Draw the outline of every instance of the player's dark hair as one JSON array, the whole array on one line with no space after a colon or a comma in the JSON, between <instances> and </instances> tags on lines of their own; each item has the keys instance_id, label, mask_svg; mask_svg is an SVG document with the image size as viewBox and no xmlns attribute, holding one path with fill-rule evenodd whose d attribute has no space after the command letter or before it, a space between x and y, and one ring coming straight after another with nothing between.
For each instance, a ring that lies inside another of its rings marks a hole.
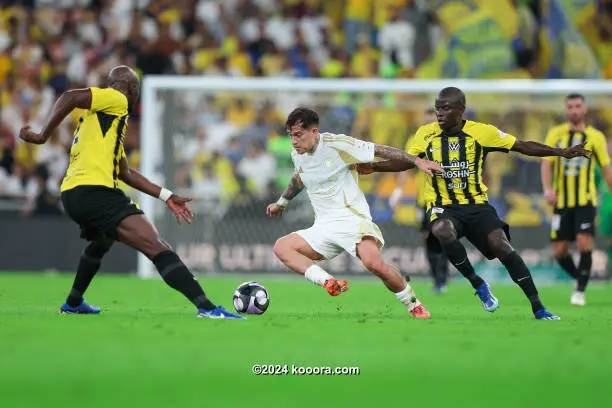
<instances>
[{"instance_id":1,"label":"player's dark hair","mask_svg":"<svg viewBox=\"0 0 612 408\"><path fill-rule=\"evenodd\" d=\"M464 93L459 88L455 87L446 87L439 92L438 97L440 99L447 99L452 103L457 104L460 106L465 107L466 103L466 98Z\"/></svg>"},{"instance_id":2,"label":"player's dark hair","mask_svg":"<svg viewBox=\"0 0 612 408\"><path fill-rule=\"evenodd\" d=\"M301 125L303 129L307 129L313 126L318 126L319 122L319 118L317 113L312 109L300 107L293 110L289 115L284 128L289 129L295 125Z\"/></svg>"},{"instance_id":3,"label":"player's dark hair","mask_svg":"<svg viewBox=\"0 0 612 408\"><path fill-rule=\"evenodd\" d=\"M565 99L568 100L577 99L581 99L584 103L585 99L585 98L583 94L577 93L571 93L567 95Z\"/></svg>"}]
</instances>

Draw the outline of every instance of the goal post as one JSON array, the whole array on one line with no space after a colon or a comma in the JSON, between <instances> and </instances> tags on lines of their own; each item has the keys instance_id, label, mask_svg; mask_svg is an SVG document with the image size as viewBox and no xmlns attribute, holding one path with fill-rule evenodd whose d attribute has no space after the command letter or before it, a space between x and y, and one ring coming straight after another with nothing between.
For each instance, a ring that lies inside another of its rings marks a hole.
<instances>
[{"instance_id":1,"label":"goal post","mask_svg":"<svg viewBox=\"0 0 612 408\"><path fill-rule=\"evenodd\" d=\"M345 133L401 148L419 123L424 109L432 106L436 93L444 87L455 86L467 93L469 113L478 120L491 123L524 139L543 140L543 129L559 120L565 96L570 93L583 93L600 122L607 125L607 116L612 107L612 82L603 80L432 80L245 78L178 76L145 76L142 85L141 147L141 170L147 177L178 192L196 195L194 225L177 227L161 202L141 194L140 205L167 240L197 273L283 271L271 252L275 240L293 228L310 226L313 214L303 194L291 206L284 221L267 221L261 214L261 206L281 189L283 177L292 170L273 145L259 146L263 133L282 135L282 120L292 108L306 105L324 112L322 119L332 132ZM385 233L387 255L405 269L417 269L426 276L426 265L418 230L406 225L417 225L411 186L405 188L404 206L394 213L390 212L386 200L394 182L389 175L378 175L370 180L362 178L375 220ZM546 210L520 201L526 197L537 200L530 192L537 187L529 175L535 168L532 163L509 160L505 169L495 168L489 186L495 195L502 196L516 192L515 203L508 204L508 198L499 199L507 207L516 207L504 213L513 227L526 228L524 236L528 238L537 230L540 237L546 230ZM138 276L149 278L157 275L150 261L140 254L138 262ZM353 262L344 258L333 262L331 268L339 272L357 270ZM529 243L525 250L534 249L534 258L545 259L545 250ZM274 141L286 151L287 145L275 137ZM518 182L512 169L517 173L526 173Z\"/></svg>"}]
</instances>

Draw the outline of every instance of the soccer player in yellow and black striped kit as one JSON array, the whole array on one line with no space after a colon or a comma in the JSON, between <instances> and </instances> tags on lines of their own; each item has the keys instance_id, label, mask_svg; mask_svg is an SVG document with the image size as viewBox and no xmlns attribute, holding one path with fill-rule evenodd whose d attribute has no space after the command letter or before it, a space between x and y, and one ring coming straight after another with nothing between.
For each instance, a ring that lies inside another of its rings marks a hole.
<instances>
[{"instance_id":1,"label":"soccer player in yellow and black striped kit","mask_svg":"<svg viewBox=\"0 0 612 408\"><path fill-rule=\"evenodd\" d=\"M191 211L186 204L190 199L180 197L150 181L136 170L129 167L123 146L129 115L139 96L140 84L137 74L127 66L119 66L112 69L108 78L109 87L78 89L64 92L56 102L49 118L39 134L27 126L20 130L20 138L29 143L43 144L67 115L77 108L86 110L76 129L70 153L70 163L61 187L61 196L64 208L69 217L81 227L81 237L90 242L81 257L73 285L65 303L59 307L62 314L100 314L100 308L87 304L82 297L100 267L102 259L116 241L120 241L144 254L153 262L166 283L181 293L197 307L197 317L236 319L242 319L211 302L186 266L177 255L159 236L155 228L136 205L118 188L118 179L140 191L164 201L180 223L180 217L191 223Z\"/></svg>"},{"instance_id":2,"label":"soccer player in yellow and black striped kit","mask_svg":"<svg viewBox=\"0 0 612 408\"><path fill-rule=\"evenodd\" d=\"M419 229L423 235L426 255L430 269L430 273L434 282L433 293L444 293L447 289L447 283L449 272L448 260L439 245L435 245L432 241L428 239L430 234L429 227L429 221L426 215L427 208L426 193L426 185L427 177L425 173L421 172L413 174L417 181L418 187L417 205L418 217L420 225ZM399 202L403 192L404 185L407 181L409 176L408 172L402 172L398 174L396 181L397 185L389 200L390 207L394 212ZM423 123L429 123L435 120L435 114L434 109L430 108L424 112ZM405 149L408 150L411 140L409 139Z\"/></svg>"},{"instance_id":3,"label":"soccer player in yellow and black striped kit","mask_svg":"<svg viewBox=\"0 0 612 408\"><path fill-rule=\"evenodd\" d=\"M595 184L595 166L600 166L602 175L608 185L612 187L612 171L611 160L607 150L605 135L586 123L587 107L584 97L580 94L569 94L565 100L566 123L552 128L548 133L545 143L551 146L563 148L585 143L587 149L592 150L592 155L588 158L579 157L569 160L558 157L544 158L541 166L543 190L547 201L554 206L554 213L551 222L551 238L555 258L563 269L578 282L570 300L571 305L585 306L585 290L590 276L592 263L592 252L594 245L595 221L597 202L597 192ZM578 266L576 266L569 251L570 245L575 240L580 256Z\"/></svg>"},{"instance_id":4,"label":"soccer player in yellow and black striped kit","mask_svg":"<svg viewBox=\"0 0 612 408\"><path fill-rule=\"evenodd\" d=\"M462 119L466 104L465 94L458 88L450 87L441 90L436 99L435 106L437 121L420 127L408 148L408 154L424 157L441 164L445 171L428 179L426 196L431 232L430 239L436 239L453 265L470 281L486 310L492 312L498 308L499 302L493 295L488 285L475 271L467 256L466 248L458 240L464 236L484 255L489 259L497 258L503 263L513 280L523 291L529 300L536 319L559 320L559 317L547 311L541 302L530 272L522 259L509 242L509 229L507 224L499 218L494 208L488 204L487 188L482 179L483 165L488 154L497 151L505 152L514 151L531 156L560 156L571 158L582 156L588 157L590 153L581 145L564 148L557 148L533 141L522 141L490 125ZM368 165L367 171L405 171L407 166L396 161L385 161Z\"/></svg>"}]
</instances>

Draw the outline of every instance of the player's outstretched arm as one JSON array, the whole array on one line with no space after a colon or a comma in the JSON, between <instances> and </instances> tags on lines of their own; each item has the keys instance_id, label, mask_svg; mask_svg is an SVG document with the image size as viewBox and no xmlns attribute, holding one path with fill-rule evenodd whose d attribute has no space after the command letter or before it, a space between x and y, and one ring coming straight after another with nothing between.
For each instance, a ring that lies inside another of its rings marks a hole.
<instances>
[{"instance_id":1,"label":"player's outstretched arm","mask_svg":"<svg viewBox=\"0 0 612 408\"><path fill-rule=\"evenodd\" d=\"M90 109L92 102L92 94L89 88L66 91L60 96L53 107L49 118L39 134L33 131L29 125L23 127L20 131L19 137L26 142L37 144L44 144L49 138L53 132L70 112L75 108Z\"/></svg>"},{"instance_id":2,"label":"player's outstretched arm","mask_svg":"<svg viewBox=\"0 0 612 408\"><path fill-rule=\"evenodd\" d=\"M411 155L402 150L390 146L382 145L375 145L374 156L388 160L385 161L373 163L372 162L371 167L372 172L397 172L407 170L415 167L429 175L432 176L434 172L439 173L444 172L440 164ZM359 169L361 174L365 174L364 169Z\"/></svg>"},{"instance_id":3,"label":"player's outstretched arm","mask_svg":"<svg viewBox=\"0 0 612 408\"><path fill-rule=\"evenodd\" d=\"M521 153L528 156L540 157L555 156L563 157L569 159L577 157L590 157L591 151L585 149L585 143L567 148L562 148L554 147L535 141L523 141L517 139L511 150Z\"/></svg>"},{"instance_id":4,"label":"player's outstretched arm","mask_svg":"<svg viewBox=\"0 0 612 408\"><path fill-rule=\"evenodd\" d=\"M269 205L266 210L267 215L271 217L281 217L289 203L289 201L296 197L304 188L304 185L298 173L294 173L289 184L277 202Z\"/></svg>"},{"instance_id":5,"label":"player's outstretched arm","mask_svg":"<svg viewBox=\"0 0 612 408\"><path fill-rule=\"evenodd\" d=\"M193 214L187 203L193 200L190 198L180 197L175 195L171 191L161 187L152 182L139 172L128 165L127 159L123 157L120 162L119 178L128 185L140 191L153 197L163 200L174 214L179 225L182 217L190 225Z\"/></svg>"}]
</instances>

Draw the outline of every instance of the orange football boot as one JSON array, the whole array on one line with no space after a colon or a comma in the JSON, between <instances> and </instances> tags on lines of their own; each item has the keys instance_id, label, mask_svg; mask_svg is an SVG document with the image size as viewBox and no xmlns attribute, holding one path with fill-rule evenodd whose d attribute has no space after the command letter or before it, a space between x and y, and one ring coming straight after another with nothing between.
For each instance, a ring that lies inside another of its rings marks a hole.
<instances>
[{"instance_id":1,"label":"orange football boot","mask_svg":"<svg viewBox=\"0 0 612 408\"><path fill-rule=\"evenodd\" d=\"M345 280L338 280L334 278L329 278L331 279L326 280L323 286L331 296L337 296L344 292L348 291L348 282Z\"/></svg>"},{"instance_id":2,"label":"orange football boot","mask_svg":"<svg viewBox=\"0 0 612 408\"><path fill-rule=\"evenodd\" d=\"M413 317L421 319L427 319L431 317L431 316L428 310L421 304L420 304L414 308L410 311L410 313Z\"/></svg>"}]
</instances>

